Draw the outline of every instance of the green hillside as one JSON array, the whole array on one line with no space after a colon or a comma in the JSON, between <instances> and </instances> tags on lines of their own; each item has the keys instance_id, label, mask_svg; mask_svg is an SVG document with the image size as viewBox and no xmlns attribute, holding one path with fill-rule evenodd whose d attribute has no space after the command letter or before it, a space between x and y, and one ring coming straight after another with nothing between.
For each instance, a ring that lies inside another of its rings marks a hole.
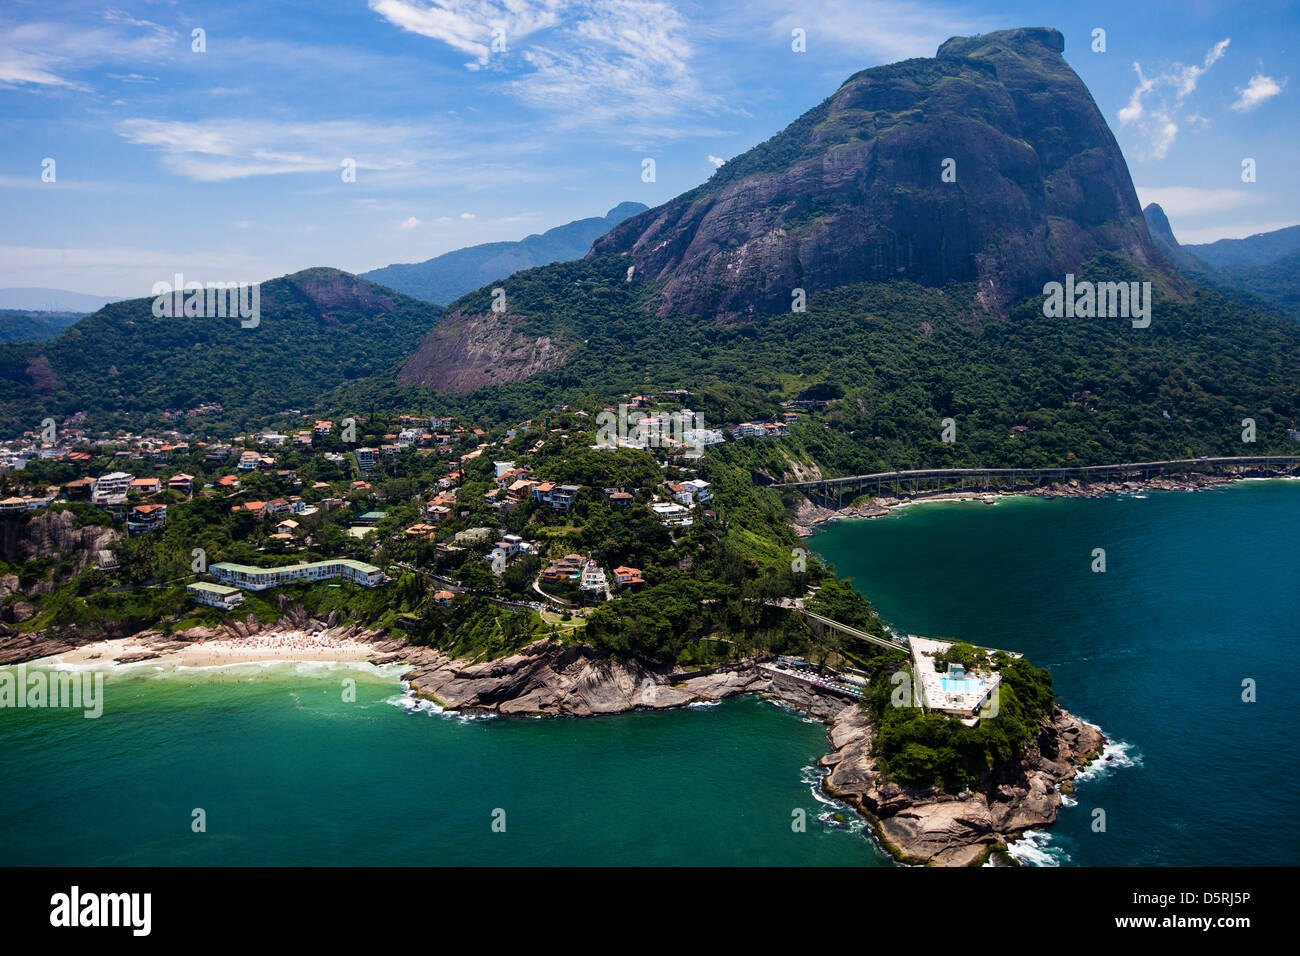
<instances>
[{"instance_id":1,"label":"green hillside","mask_svg":"<svg viewBox=\"0 0 1300 956\"><path fill-rule=\"evenodd\" d=\"M122 423L123 415L148 418L166 410L187 410L204 403L222 404L224 421L241 424L287 408L311 408L323 394L341 384L381 373L408 354L437 320L439 309L334 269L312 269L261 284L259 324L245 329L238 318L156 318L149 298L113 303L81 320L48 343L0 346L0 423L10 431L34 427L42 418L86 411L92 424Z\"/></svg>"}]
</instances>

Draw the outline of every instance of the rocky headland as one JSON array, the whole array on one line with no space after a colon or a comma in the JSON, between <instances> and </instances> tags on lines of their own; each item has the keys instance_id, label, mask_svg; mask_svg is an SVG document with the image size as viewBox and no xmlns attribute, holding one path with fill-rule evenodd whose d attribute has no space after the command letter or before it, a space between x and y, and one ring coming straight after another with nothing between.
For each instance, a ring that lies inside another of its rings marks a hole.
<instances>
[{"instance_id":1,"label":"rocky headland","mask_svg":"<svg viewBox=\"0 0 1300 956\"><path fill-rule=\"evenodd\" d=\"M664 709L755 693L828 724L831 752L819 761L827 770L824 791L856 808L871 822L883 847L901 862L945 866L978 865L1026 831L1052 824L1077 772L1100 755L1106 741L1097 729L1057 707L1016 766L1004 768L979 790L953 794L929 788L906 787L885 779L871 753L873 726L862 706L798 681L783 680L751 659L703 670L657 669L597 656L591 648L543 640L501 659L477 662L454 659L439 651L393 643L377 645L375 662L407 661L413 669L403 675L413 693L453 710L477 709L507 715L594 716L643 709Z\"/></svg>"},{"instance_id":2,"label":"rocky headland","mask_svg":"<svg viewBox=\"0 0 1300 956\"><path fill-rule=\"evenodd\" d=\"M882 846L901 862L942 866L977 865L1025 831L1052 824L1076 773L1099 755L1106 741L1096 729L1062 710L1055 710L1017 765L1004 769L977 791L954 794L927 788L906 787L885 779L871 753L873 727L865 710L857 703L774 673L750 659L702 669L658 668L601 655L588 646L541 639L507 656L491 660L457 659L440 650L414 645L334 619L314 620L295 605L277 623L235 619L219 628L196 628L170 634L150 630L107 644L104 660L131 663L163 657L207 641L228 641L292 628L371 645L366 659L374 665L407 664L402 676L411 693L450 710L487 712L510 716L586 717L714 702L742 694L756 694L828 724L830 753L822 758L824 791L859 810L872 824ZM102 639L104 635L64 632L57 635L0 634L0 664L12 664L64 653Z\"/></svg>"}]
</instances>

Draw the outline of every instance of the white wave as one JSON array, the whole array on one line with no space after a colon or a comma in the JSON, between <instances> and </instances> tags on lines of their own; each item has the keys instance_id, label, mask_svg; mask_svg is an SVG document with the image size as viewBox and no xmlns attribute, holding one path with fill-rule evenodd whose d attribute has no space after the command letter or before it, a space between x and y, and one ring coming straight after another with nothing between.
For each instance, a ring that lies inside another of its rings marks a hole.
<instances>
[{"instance_id":1,"label":"white wave","mask_svg":"<svg viewBox=\"0 0 1300 956\"><path fill-rule=\"evenodd\" d=\"M706 701L702 700L700 701L694 701L687 704L688 708L707 708L719 706L722 702L721 700Z\"/></svg>"},{"instance_id":2,"label":"white wave","mask_svg":"<svg viewBox=\"0 0 1300 956\"><path fill-rule=\"evenodd\" d=\"M1103 777L1116 770L1142 766L1142 756L1134 744L1108 738L1108 742L1103 748L1097 759L1076 774L1074 779L1076 784L1083 783Z\"/></svg>"},{"instance_id":3,"label":"white wave","mask_svg":"<svg viewBox=\"0 0 1300 956\"><path fill-rule=\"evenodd\" d=\"M1069 854L1061 847L1053 843L1051 834L1044 830L1029 830L1024 833L1022 839L1012 842L1008 847L1008 855L1022 865L1045 867L1058 867L1069 862Z\"/></svg>"},{"instance_id":4,"label":"white wave","mask_svg":"<svg viewBox=\"0 0 1300 956\"><path fill-rule=\"evenodd\" d=\"M480 711L463 712L459 710L446 708L430 699L418 697L413 689L406 685L403 693L386 699L384 703L402 708L409 713L449 718L467 722L497 719L498 714Z\"/></svg>"},{"instance_id":5,"label":"white wave","mask_svg":"<svg viewBox=\"0 0 1300 956\"><path fill-rule=\"evenodd\" d=\"M401 694L395 695L386 699L385 703L401 708L410 713L424 713L438 715L446 713L446 709L433 700L417 697L414 691L408 689Z\"/></svg>"}]
</instances>

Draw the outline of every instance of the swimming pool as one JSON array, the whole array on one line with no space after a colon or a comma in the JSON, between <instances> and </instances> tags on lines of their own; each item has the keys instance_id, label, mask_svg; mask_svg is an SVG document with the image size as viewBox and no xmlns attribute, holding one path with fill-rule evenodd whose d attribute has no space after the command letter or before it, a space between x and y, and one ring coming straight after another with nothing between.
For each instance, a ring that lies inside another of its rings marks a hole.
<instances>
[{"instance_id":1,"label":"swimming pool","mask_svg":"<svg viewBox=\"0 0 1300 956\"><path fill-rule=\"evenodd\" d=\"M956 695L975 694L983 693L984 682L977 679L966 678L962 679L945 677L940 677L940 686L945 693Z\"/></svg>"}]
</instances>

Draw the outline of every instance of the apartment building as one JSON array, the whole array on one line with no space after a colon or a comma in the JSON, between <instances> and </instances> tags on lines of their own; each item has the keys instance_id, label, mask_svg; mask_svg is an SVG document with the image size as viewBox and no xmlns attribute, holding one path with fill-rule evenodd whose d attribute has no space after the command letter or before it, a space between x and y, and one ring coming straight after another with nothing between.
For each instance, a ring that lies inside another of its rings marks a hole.
<instances>
[{"instance_id":1,"label":"apartment building","mask_svg":"<svg viewBox=\"0 0 1300 956\"><path fill-rule=\"evenodd\" d=\"M316 562L306 562L282 567L266 568L222 562L209 565L209 572L221 583L245 589L258 591L299 580L317 581L337 577L341 577L366 587L372 587L383 583L388 579L379 567L350 559L335 558Z\"/></svg>"}]
</instances>

